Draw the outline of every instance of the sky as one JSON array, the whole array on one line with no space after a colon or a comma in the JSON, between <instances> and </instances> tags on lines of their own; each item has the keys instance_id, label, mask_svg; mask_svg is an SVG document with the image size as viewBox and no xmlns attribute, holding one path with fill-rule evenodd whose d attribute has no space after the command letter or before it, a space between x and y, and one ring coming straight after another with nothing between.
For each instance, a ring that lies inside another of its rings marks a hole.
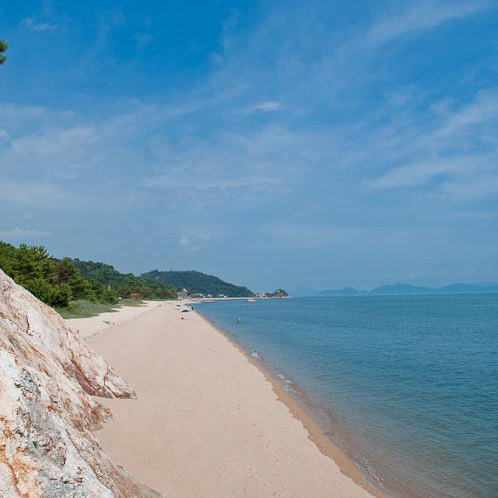
<instances>
[{"instance_id":1,"label":"sky","mask_svg":"<svg viewBox=\"0 0 498 498\"><path fill-rule=\"evenodd\" d=\"M397 282L434 286L457 282L498 281L498 5L494 0L410 1L224 1L29 1L0 3L0 37L9 43L8 60L0 70L0 239L15 244L44 245L53 255L108 262L121 271L139 273L155 269L197 269L258 291L279 287L324 289L348 286L367 288Z\"/></svg>"}]
</instances>

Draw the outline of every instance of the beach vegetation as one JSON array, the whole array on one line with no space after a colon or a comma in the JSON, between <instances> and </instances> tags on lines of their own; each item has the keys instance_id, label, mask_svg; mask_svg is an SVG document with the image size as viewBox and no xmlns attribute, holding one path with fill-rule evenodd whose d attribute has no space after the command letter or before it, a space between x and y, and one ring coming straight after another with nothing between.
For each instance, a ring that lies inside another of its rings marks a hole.
<instances>
[{"instance_id":1,"label":"beach vegetation","mask_svg":"<svg viewBox=\"0 0 498 498\"><path fill-rule=\"evenodd\" d=\"M119 307L117 304L105 303L79 299L71 301L67 306L59 307L61 306L55 306L55 310L64 318L85 318L97 315L101 313L117 311Z\"/></svg>"}]
</instances>

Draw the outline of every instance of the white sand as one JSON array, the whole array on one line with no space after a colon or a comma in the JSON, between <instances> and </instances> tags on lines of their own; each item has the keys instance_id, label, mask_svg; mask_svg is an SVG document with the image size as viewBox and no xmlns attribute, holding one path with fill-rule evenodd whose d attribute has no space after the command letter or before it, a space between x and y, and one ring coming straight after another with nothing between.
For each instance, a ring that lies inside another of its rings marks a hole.
<instances>
[{"instance_id":1,"label":"white sand","mask_svg":"<svg viewBox=\"0 0 498 498\"><path fill-rule=\"evenodd\" d=\"M268 381L263 372L223 335L196 313L181 313L173 302L165 302L92 338L91 345L108 360L136 391L138 400L103 400L116 417L97 434L104 447L115 461L167 497L184 498L288 497L301 498L372 498L367 490L342 473L335 461L323 454L310 438L309 432L277 395L278 388Z\"/></svg>"}]
</instances>

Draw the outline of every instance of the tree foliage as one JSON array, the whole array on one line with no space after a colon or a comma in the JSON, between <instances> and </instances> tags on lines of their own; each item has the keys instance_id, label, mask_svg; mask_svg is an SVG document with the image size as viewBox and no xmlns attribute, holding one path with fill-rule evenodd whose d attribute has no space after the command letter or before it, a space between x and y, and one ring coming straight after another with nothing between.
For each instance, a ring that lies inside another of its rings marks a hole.
<instances>
[{"instance_id":1,"label":"tree foliage","mask_svg":"<svg viewBox=\"0 0 498 498\"><path fill-rule=\"evenodd\" d=\"M0 267L18 283L27 289L42 301L52 306L65 307L72 299L83 299L96 300L104 297L91 283L83 279L69 259L58 260L50 256L43 246L28 246L22 243L18 248L0 241ZM113 296L113 300L117 300L117 296Z\"/></svg>"},{"instance_id":2,"label":"tree foliage","mask_svg":"<svg viewBox=\"0 0 498 498\"><path fill-rule=\"evenodd\" d=\"M5 41L1 40L0 41L0 65L6 62L7 58L5 54L5 53L8 48L8 46Z\"/></svg>"},{"instance_id":3,"label":"tree foliage","mask_svg":"<svg viewBox=\"0 0 498 498\"><path fill-rule=\"evenodd\" d=\"M152 281L173 286L179 290L185 288L191 293L217 296L221 294L230 297L237 297L254 296L253 292L246 287L238 286L228 283L215 276L205 274L201 272L191 270L189 271L161 271L156 270L143 274L142 277Z\"/></svg>"},{"instance_id":4,"label":"tree foliage","mask_svg":"<svg viewBox=\"0 0 498 498\"><path fill-rule=\"evenodd\" d=\"M176 290L172 286L157 282L153 282L141 277L138 277L130 273L126 274L121 273L114 269L114 267L105 263L89 261L81 261L77 258L72 261L83 277L103 284L110 287L114 290L122 297L128 297L132 294L139 294L140 298L145 299L176 299L177 295Z\"/></svg>"},{"instance_id":5,"label":"tree foliage","mask_svg":"<svg viewBox=\"0 0 498 498\"><path fill-rule=\"evenodd\" d=\"M49 255L43 246L28 246L22 243L18 248L0 241L0 268L18 283L27 289L38 298L49 305L62 308L67 307L70 302L76 300L83 300L104 303L117 303L120 297L128 297L132 293L138 293L143 299L171 299L176 298L176 291L171 287L148 281L130 274L126 275L118 272L111 266L101 263L85 262L68 258L57 259Z\"/></svg>"}]
</instances>

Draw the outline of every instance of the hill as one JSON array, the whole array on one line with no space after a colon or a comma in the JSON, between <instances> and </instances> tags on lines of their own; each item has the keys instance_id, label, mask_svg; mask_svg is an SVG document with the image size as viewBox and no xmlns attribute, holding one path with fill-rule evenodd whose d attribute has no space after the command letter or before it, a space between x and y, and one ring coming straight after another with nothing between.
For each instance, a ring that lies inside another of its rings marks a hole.
<instances>
[{"instance_id":1,"label":"hill","mask_svg":"<svg viewBox=\"0 0 498 498\"><path fill-rule=\"evenodd\" d=\"M156 281L152 281L142 277L138 277L131 273L124 274L119 272L112 266L106 263L89 261L82 261L78 259L73 259L72 262L80 273L82 277L92 281L96 281L115 291L122 297L128 297L134 293L139 294L141 299L176 299L177 296L176 291L172 286Z\"/></svg>"},{"instance_id":2,"label":"hill","mask_svg":"<svg viewBox=\"0 0 498 498\"><path fill-rule=\"evenodd\" d=\"M185 271L161 271L155 270L144 274L140 276L150 281L172 286L179 290L183 288L187 289L191 293L199 293L208 296L208 295L217 296L221 294L230 297L240 297L253 296L254 294L251 290L246 287L233 285L224 281L217 277L193 270Z\"/></svg>"}]
</instances>

